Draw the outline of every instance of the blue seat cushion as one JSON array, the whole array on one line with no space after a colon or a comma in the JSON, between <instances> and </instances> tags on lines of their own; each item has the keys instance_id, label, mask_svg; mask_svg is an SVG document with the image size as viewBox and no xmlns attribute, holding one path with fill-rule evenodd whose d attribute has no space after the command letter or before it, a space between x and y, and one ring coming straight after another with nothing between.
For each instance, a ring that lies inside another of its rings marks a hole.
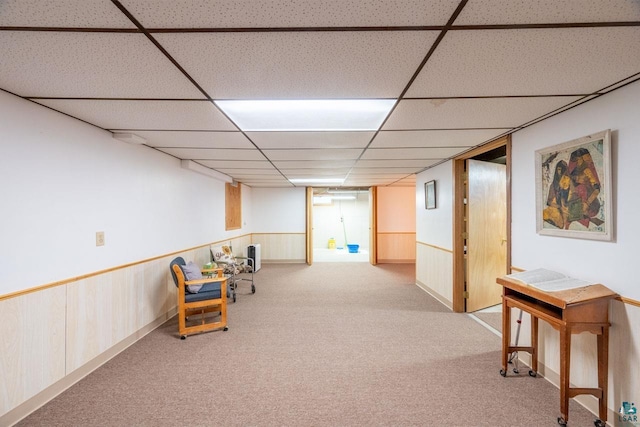
<instances>
[{"instance_id":1,"label":"blue seat cushion","mask_svg":"<svg viewBox=\"0 0 640 427\"><path fill-rule=\"evenodd\" d=\"M198 293L193 294L189 293L185 293L185 301L190 302L201 301L211 299L217 299L221 298L221 290L220 282L204 283Z\"/></svg>"}]
</instances>

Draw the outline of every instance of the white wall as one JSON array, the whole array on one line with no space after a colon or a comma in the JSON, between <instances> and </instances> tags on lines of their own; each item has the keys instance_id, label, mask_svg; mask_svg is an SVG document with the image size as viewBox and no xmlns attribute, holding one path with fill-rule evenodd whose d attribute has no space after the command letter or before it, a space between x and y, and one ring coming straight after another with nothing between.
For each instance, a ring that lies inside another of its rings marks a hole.
<instances>
[{"instance_id":1,"label":"white wall","mask_svg":"<svg viewBox=\"0 0 640 427\"><path fill-rule=\"evenodd\" d=\"M450 250L453 249L452 235L453 219L453 170L452 172L453 163L449 161L418 174L416 180L416 237L417 241L429 244ZM436 209L425 209L425 183L432 180L436 180Z\"/></svg>"},{"instance_id":2,"label":"white wall","mask_svg":"<svg viewBox=\"0 0 640 427\"><path fill-rule=\"evenodd\" d=\"M452 233L453 221L453 163L449 161L417 175L416 182L416 283L449 307L452 307L453 295L453 257L452 253L453 245ZM435 179L436 189L436 209L425 209L425 182Z\"/></svg>"},{"instance_id":3,"label":"white wall","mask_svg":"<svg viewBox=\"0 0 640 427\"><path fill-rule=\"evenodd\" d=\"M513 134L512 203L512 264L522 269L546 268L559 271L581 279L597 281L627 297L640 300L640 277L637 273L637 248L640 237L640 223L638 213L640 209L639 191L636 183L640 156L640 81ZM606 129L612 129L612 158L613 202L615 241L607 242L536 235L534 157L535 150L579 138Z\"/></svg>"},{"instance_id":4,"label":"white wall","mask_svg":"<svg viewBox=\"0 0 640 427\"><path fill-rule=\"evenodd\" d=\"M348 244L359 244L361 250L369 250L369 228L370 216L369 193L365 191L355 195L356 199L352 200L335 200L329 205L313 205L313 244L315 248L327 248L329 239L333 237L336 241L336 247L345 247L345 235Z\"/></svg>"},{"instance_id":5,"label":"white wall","mask_svg":"<svg viewBox=\"0 0 640 427\"><path fill-rule=\"evenodd\" d=\"M113 139L110 133L4 92L0 91L0 195L2 199L2 217L0 231L0 295L173 252L250 232L248 228L225 232L224 183L181 168L179 160L144 146L130 145ZM95 247L96 231L105 231L105 246ZM251 218L251 203L243 205L243 218ZM250 201L251 190L244 187L243 202Z\"/></svg>"},{"instance_id":6,"label":"white wall","mask_svg":"<svg viewBox=\"0 0 640 427\"><path fill-rule=\"evenodd\" d=\"M261 233L304 233L306 228L305 208L306 210L305 188L297 187L293 188L258 188L252 189L251 205L252 217L251 229Z\"/></svg>"},{"instance_id":7,"label":"white wall","mask_svg":"<svg viewBox=\"0 0 640 427\"><path fill-rule=\"evenodd\" d=\"M637 213L640 208L639 192L636 183L640 153L640 81L513 134L512 143L512 265L523 269L546 268L559 271L577 278L601 283L625 297L640 301L640 281L637 271L637 247L640 236L640 224ZM606 129L612 129L612 160L613 202L615 241L607 242L536 235L535 175L534 170L535 150L578 138ZM637 338L640 321L640 307L615 301L610 304L609 379L609 422L617 422L617 411L623 401L638 402L640 393L640 343ZM592 388L596 383L596 341L593 335L585 333L572 336L571 383ZM559 341L557 332L543 323L540 330L539 345L544 350L540 356L541 372L548 379L557 383L559 368ZM578 400L597 413L596 398L582 396ZM528 329L528 315L524 321ZM529 334L525 332L522 336L526 338Z\"/></svg>"}]
</instances>

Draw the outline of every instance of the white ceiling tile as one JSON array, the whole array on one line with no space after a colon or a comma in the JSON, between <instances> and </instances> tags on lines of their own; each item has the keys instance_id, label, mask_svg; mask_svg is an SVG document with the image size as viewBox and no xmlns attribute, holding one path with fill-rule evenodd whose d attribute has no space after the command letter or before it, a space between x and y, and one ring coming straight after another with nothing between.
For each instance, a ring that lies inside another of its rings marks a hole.
<instances>
[{"instance_id":1,"label":"white ceiling tile","mask_svg":"<svg viewBox=\"0 0 640 427\"><path fill-rule=\"evenodd\" d=\"M336 168L349 168L354 165L356 159L346 160L319 160L314 160L297 161L285 160L274 160L273 162L276 167L281 170L302 168L327 168L331 169Z\"/></svg>"},{"instance_id":2,"label":"white ceiling tile","mask_svg":"<svg viewBox=\"0 0 640 427\"><path fill-rule=\"evenodd\" d=\"M259 182L271 181L272 182L280 182L286 180L280 174L276 175L271 175L267 174L261 175L244 175L241 174L237 175L233 175L234 180L244 182L244 181Z\"/></svg>"},{"instance_id":3,"label":"white ceiling tile","mask_svg":"<svg viewBox=\"0 0 640 427\"><path fill-rule=\"evenodd\" d=\"M22 96L31 97L61 97L184 98L205 99L201 92L142 34L60 32L38 32L0 31L0 87Z\"/></svg>"},{"instance_id":4,"label":"white ceiling tile","mask_svg":"<svg viewBox=\"0 0 640 427\"><path fill-rule=\"evenodd\" d=\"M272 161L291 160L332 160L355 159L362 153L362 149L299 149L297 150L263 150L264 154Z\"/></svg>"},{"instance_id":5,"label":"white ceiling tile","mask_svg":"<svg viewBox=\"0 0 640 427\"><path fill-rule=\"evenodd\" d=\"M640 70L640 54L629 54L633 52L640 52L640 27L606 27L602 28L576 28L458 31L449 31L407 93L408 97L539 95L586 94L594 92L612 83L636 73Z\"/></svg>"},{"instance_id":6,"label":"white ceiling tile","mask_svg":"<svg viewBox=\"0 0 640 427\"><path fill-rule=\"evenodd\" d=\"M216 169L221 168L228 168L251 169L268 169L273 168L272 164L265 159L261 161L257 160L253 161L254 160L202 160L198 162L205 166Z\"/></svg>"},{"instance_id":7,"label":"white ceiling tile","mask_svg":"<svg viewBox=\"0 0 640 427\"><path fill-rule=\"evenodd\" d=\"M467 150L467 147L444 147L440 148L398 148L376 149L369 149L363 154L362 159L439 159L448 158Z\"/></svg>"},{"instance_id":8,"label":"white ceiling tile","mask_svg":"<svg viewBox=\"0 0 640 427\"><path fill-rule=\"evenodd\" d=\"M291 188L295 187L288 181L284 179L280 181L255 181L257 182L250 181L244 182L242 183L250 187L263 188Z\"/></svg>"},{"instance_id":9,"label":"white ceiling tile","mask_svg":"<svg viewBox=\"0 0 640 427\"><path fill-rule=\"evenodd\" d=\"M165 152L181 159L192 159L200 162L200 160L250 160L260 160L265 158L258 150L234 149L202 149L192 148L188 149L184 148L158 148L158 150Z\"/></svg>"},{"instance_id":10,"label":"white ceiling tile","mask_svg":"<svg viewBox=\"0 0 640 427\"><path fill-rule=\"evenodd\" d=\"M494 98L421 100L411 99L401 101L384 126L384 130L405 129L453 129L512 128L550 112L574 101L580 97L520 97L518 98Z\"/></svg>"},{"instance_id":11,"label":"white ceiling tile","mask_svg":"<svg viewBox=\"0 0 640 427\"><path fill-rule=\"evenodd\" d=\"M475 146L492 139L508 131L510 129L490 129L470 130L442 130L420 131L383 131L379 133L368 148L407 147L464 147Z\"/></svg>"},{"instance_id":12,"label":"white ceiling tile","mask_svg":"<svg viewBox=\"0 0 640 427\"><path fill-rule=\"evenodd\" d=\"M634 21L640 20L640 3L636 0L535 0L470 0L466 5L453 25L525 24L552 23L560 23Z\"/></svg>"},{"instance_id":13,"label":"white ceiling tile","mask_svg":"<svg viewBox=\"0 0 640 427\"><path fill-rule=\"evenodd\" d=\"M344 181L343 186L363 187L380 186L384 186L389 185L398 180L399 179L393 178L388 178L376 179L372 178L366 179L354 179L348 178Z\"/></svg>"},{"instance_id":14,"label":"white ceiling tile","mask_svg":"<svg viewBox=\"0 0 640 427\"><path fill-rule=\"evenodd\" d=\"M231 172L227 172L223 169L216 169L217 171L233 177L234 180L241 181L248 180L257 181L265 179L282 179L282 174L275 170L267 173L253 173Z\"/></svg>"},{"instance_id":15,"label":"white ceiling tile","mask_svg":"<svg viewBox=\"0 0 640 427\"><path fill-rule=\"evenodd\" d=\"M355 164L354 169L362 168L387 167L399 167L422 168L430 166L436 163L441 160L417 159L411 159L391 160L387 159L379 160L361 159Z\"/></svg>"},{"instance_id":16,"label":"white ceiling tile","mask_svg":"<svg viewBox=\"0 0 640 427\"><path fill-rule=\"evenodd\" d=\"M160 2L156 0L122 0L123 5L147 28L207 28L216 27L233 28L256 27L314 27L395 26L444 25L457 7L459 0L399 0L388 2L365 0L354 1L334 0L263 0L259 2L231 0L176 0Z\"/></svg>"},{"instance_id":17,"label":"white ceiling tile","mask_svg":"<svg viewBox=\"0 0 640 427\"><path fill-rule=\"evenodd\" d=\"M255 177L260 176L265 177L282 176L281 173L274 168L270 169L249 169L227 168L216 168L216 170L234 177Z\"/></svg>"},{"instance_id":18,"label":"white ceiling tile","mask_svg":"<svg viewBox=\"0 0 640 427\"><path fill-rule=\"evenodd\" d=\"M401 179L412 173L381 173L359 174L353 174L353 173L349 175L349 179L356 180L372 179L375 180L394 180Z\"/></svg>"},{"instance_id":19,"label":"white ceiling tile","mask_svg":"<svg viewBox=\"0 0 640 427\"><path fill-rule=\"evenodd\" d=\"M304 177L314 176L327 177L332 175L343 176L349 173L350 168L339 168L335 169L319 168L311 168L303 169L294 168L290 169L280 169L281 172L288 176L291 175L293 176Z\"/></svg>"},{"instance_id":20,"label":"white ceiling tile","mask_svg":"<svg viewBox=\"0 0 640 427\"><path fill-rule=\"evenodd\" d=\"M364 148L369 142L374 134L374 132L247 132L247 136L261 149L287 148Z\"/></svg>"},{"instance_id":21,"label":"white ceiling tile","mask_svg":"<svg viewBox=\"0 0 640 427\"><path fill-rule=\"evenodd\" d=\"M250 187L294 187L288 180L284 179L277 180L263 179L256 180L249 180L239 181Z\"/></svg>"},{"instance_id":22,"label":"white ceiling tile","mask_svg":"<svg viewBox=\"0 0 640 427\"><path fill-rule=\"evenodd\" d=\"M437 36L438 32L407 31L403 32L313 32L221 33L155 34L156 38L168 51L205 90L212 97L218 99L240 99L387 98L397 97L402 91Z\"/></svg>"},{"instance_id":23,"label":"white ceiling tile","mask_svg":"<svg viewBox=\"0 0 640 427\"><path fill-rule=\"evenodd\" d=\"M250 149L255 148L247 138L240 132L191 131L136 131L135 134L147 139L146 145L157 147L205 148L245 148Z\"/></svg>"},{"instance_id":24,"label":"white ceiling tile","mask_svg":"<svg viewBox=\"0 0 640 427\"><path fill-rule=\"evenodd\" d=\"M109 130L134 133L146 139L146 144L179 158L190 159L224 173L252 187L295 187L285 178L346 178L342 187L415 186L416 173L526 124L587 100L577 95L598 90L606 91L638 78L640 61L640 26L624 26L491 30L465 30L455 25L578 23L614 21L640 21L639 0L470 0L380 132L250 132L250 140L210 102L181 71L108 0L0 0L0 73L0 88ZM364 0L360 1L328 0L120 0L210 96L218 99L348 99L371 98L394 100L402 92L441 31L412 28L396 32L389 26L444 25L461 0ZM10 31L6 26L59 27L56 31ZM340 31L295 30L302 26L341 27ZM81 28L113 28L125 31L88 31ZM365 26L376 26L382 31L353 31ZM159 28L183 28L185 32L162 32ZM120 101L99 98L129 98Z\"/></svg>"},{"instance_id":25,"label":"white ceiling tile","mask_svg":"<svg viewBox=\"0 0 640 427\"><path fill-rule=\"evenodd\" d=\"M232 123L221 114L210 102L202 101L133 101L111 100L88 100L40 99L36 102L96 125L106 129L169 130L236 130Z\"/></svg>"},{"instance_id":26,"label":"white ceiling tile","mask_svg":"<svg viewBox=\"0 0 640 427\"><path fill-rule=\"evenodd\" d=\"M1 0L0 5L0 26L39 27L64 27L87 28L137 28L111 1L96 0L57 0L53 1L31 0Z\"/></svg>"},{"instance_id":27,"label":"white ceiling tile","mask_svg":"<svg viewBox=\"0 0 640 427\"><path fill-rule=\"evenodd\" d=\"M362 175L374 175L379 174L388 175L403 175L410 174L422 169L422 167L380 167L378 168L353 168L351 171L351 175L357 176Z\"/></svg>"}]
</instances>

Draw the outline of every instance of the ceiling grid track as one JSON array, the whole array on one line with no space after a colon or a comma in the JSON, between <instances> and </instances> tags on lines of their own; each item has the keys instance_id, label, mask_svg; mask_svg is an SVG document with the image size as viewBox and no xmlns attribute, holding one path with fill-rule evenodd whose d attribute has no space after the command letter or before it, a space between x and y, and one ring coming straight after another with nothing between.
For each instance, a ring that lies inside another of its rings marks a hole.
<instances>
[{"instance_id":1,"label":"ceiling grid track","mask_svg":"<svg viewBox=\"0 0 640 427\"><path fill-rule=\"evenodd\" d=\"M340 178L344 187L413 186L418 174L491 141L549 119L640 80L640 8L630 0L583 0L577 8L572 2L467 0L440 0L428 3L409 0L388 0L355 2L299 0L284 7L231 1L218 3L177 0L160 4L149 0L113 0L107 3L70 0L45 5L37 0L8 1L0 15L0 90L111 133L133 133L148 147L178 159L194 161L251 187L296 187L300 178ZM303 128L289 127L254 129L226 109L228 101L250 101L251 105L263 100L345 101L376 100L391 102L372 127Z\"/></svg>"}]
</instances>

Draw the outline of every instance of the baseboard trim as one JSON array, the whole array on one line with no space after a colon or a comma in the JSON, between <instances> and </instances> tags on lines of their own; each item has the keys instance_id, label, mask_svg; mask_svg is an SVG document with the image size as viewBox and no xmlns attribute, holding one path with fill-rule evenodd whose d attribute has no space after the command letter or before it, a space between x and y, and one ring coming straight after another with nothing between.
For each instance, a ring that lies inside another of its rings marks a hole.
<instances>
[{"instance_id":1,"label":"baseboard trim","mask_svg":"<svg viewBox=\"0 0 640 427\"><path fill-rule=\"evenodd\" d=\"M283 260L275 259L271 259L267 260L263 259L261 262L263 263L261 264L276 264L297 263L305 263L307 262L303 259L281 259Z\"/></svg>"},{"instance_id":2,"label":"baseboard trim","mask_svg":"<svg viewBox=\"0 0 640 427\"><path fill-rule=\"evenodd\" d=\"M117 355L129 347L176 315L177 312L175 308L169 312L155 320L113 346L82 366L68 374L61 379L0 417L0 425L5 426L13 426L87 376Z\"/></svg>"},{"instance_id":3,"label":"baseboard trim","mask_svg":"<svg viewBox=\"0 0 640 427\"><path fill-rule=\"evenodd\" d=\"M437 300L451 310L453 310L453 305L451 301L448 301L438 294L432 289L423 283L417 280L416 281L416 286L417 286Z\"/></svg>"},{"instance_id":4,"label":"baseboard trim","mask_svg":"<svg viewBox=\"0 0 640 427\"><path fill-rule=\"evenodd\" d=\"M595 397L588 395L579 395L570 399L575 401L593 414L594 418L598 418L598 401ZM559 373L548 367L539 361L537 375L550 383L559 390ZM611 426L615 425L614 421L618 415L618 413L610 407L612 402L608 401L607 425ZM532 364L531 355L524 351L518 358L520 363L530 368ZM560 414L560 402L558 399L558 414ZM570 384L571 387L576 387L576 384Z\"/></svg>"},{"instance_id":5,"label":"baseboard trim","mask_svg":"<svg viewBox=\"0 0 640 427\"><path fill-rule=\"evenodd\" d=\"M415 264L416 260L414 259L378 259L378 264L384 263L385 264Z\"/></svg>"}]
</instances>

